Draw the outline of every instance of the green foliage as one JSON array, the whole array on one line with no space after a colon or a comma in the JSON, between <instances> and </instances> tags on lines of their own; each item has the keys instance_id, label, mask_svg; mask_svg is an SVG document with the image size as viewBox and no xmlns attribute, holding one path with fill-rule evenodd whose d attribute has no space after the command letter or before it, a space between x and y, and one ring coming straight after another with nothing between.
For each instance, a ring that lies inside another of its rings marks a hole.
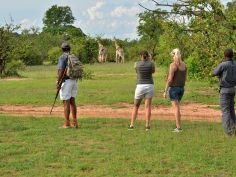
<instances>
[{"instance_id":1,"label":"green foliage","mask_svg":"<svg viewBox=\"0 0 236 177\"><path fill-rule=\"evenodd\" d=\"M69 6L61 6L53 5L51 8L46 11L45 16L43 19L44 26L43 31L54 35L63 35L66 40L69 40L70 38L77 37L85 37L85 35L80 28L78 28L71 25L73 24L75 19Z\"/></svg>"},{"instance_id":2,"label":"green foliage","mask_svg":"<svg viewBox=\"0 0 236 177\"><path fill-rule=\"evenodd\" d=\"M67 38L68 39L76 37L84 37L86 36L80 28L75 27L71 25L69 26L64 27L64 29L62 30L64 33L64 34Z\"/></svg>"},{"instance_id":3,"label":"green foliage","mask_svg":"<svg viewBox=\"0 0 236 177\"><path fill-rule=\"evenodd\" d=\"M167 9L163 10L158 3L156 11L146 11L139 14L139 24L137 28L140 40L123 40L117 39L120 45L125 51L125 62L139 60L139 55L140 51L147 49L158 65L167 65L171 62L170 53L174 48L180 48L183 58L190 67L196 67L189 70L190 77L197 78L209 78L212 70L222 59L224 49L231 47L235 50L236 42L235 24L236 14L236 1L234 0L225 7L217 0L207 1L200 0L194 1L184 1L177 0L173 5L169 4L170 12ZM6 67L7 63L14 61L21 61L26 65L38 65L44 62L57 63L58 58L61 54L60 47L62 42L68 41L72 47L72 52L84 63L93 63L97 62L98 54L98 46L97 41L101 40L104 45L108 50L108 55L107 62L115 62L115 45L113 39L103 39L100 37L93 38L85 35L81 29L72 25L75 19L69 6L62 7L55 5L46 11L44 18L44 27L42 32L36 28L32 28L28 30L23 29L20 34L15 32L20 30L19 26L7 25L0 28L0 38L2 42L0 44L0 71L1 75L5 75Z\"/></svg>"},{"instance_id":4,"label":"green foliage","mask_svg":"<svg viewBox=\"0 0 236 177\"><path fill-rule=\"evenodd\" d=\"M128 61L136 61L140 59L140 52L145 49L148 49L146 48L145 48L144 44L136 42L135 41L132 45L128 46L128 47L125 52L125 60Z\"/></svg>"},{"instance_id":5,"label":"green foliage","mask_svg":"<svg viewBox=\"0 0 236 177\"><path fill-rule=\"evenodd\" d=\"M36 48L37 46L32 43L27 41L22 41L22 40L18 43L20 43L18 49L14 51L15 57L16 58L20 60L26 65L39 65L43 63L43 59L41 58L40 51Z\"/></svg>"},{"instance_id":6,"label":"green foliage","mask_svg":"<svg viewBox=\"0 0 236 177\"><path fill-rule=\"evenodd\" d=\"M191 68L189 73L190 77L199 78L211 78L213 68L223 59L223 53L226 48L235 48L236 44L235 22L236 16L235 12L236 4L235 0L229 3L226 8L217 0L206 1L200 0L193 1L189 0L185 1L178 0L170 4L161 3L163 4L156 3L157 8L153 11L148 11L144 13L150 16L162 14L166 18L162 19L165 23L161 23L162 27L162 31L157 32L156 37L159 37L157 48L158 53L157 58L158 63L163 64L169 64L170 60L169 54L173 48L180 48L184 61L185 59ZM141 18L140 26L146 24L147 29L146 28L147 33L140 33L142 38L152 34L151 30L147 31L148 27L158 24L155 21L148 18ZM171 10L159 10L164 8L162 7L169 7ZM139 14L143 16L143 13Z\"/></svg>"},{"instance_id":7,"label":"green foliage","mask_svg":"<svg viewBox=\"0 0 236 177\"><path fill-rule=\"evenodd\" d=\"M91 80L94 79L94 73L90 68L89 70L86 66L83 71L83 79L87 80Z\"/></svg>"},{"instance_id":8,"label":"green foliage","mask_svg":"<svg viewBox=\"0 0 236 177\"><path fill-rule=\"evenodd\" d=\"M43 63L45 61L49 61L48 56L49 50L53 49L52 48L60 46L63 40L63 36L57 35L52 35L48 33L42 32L43 33L34 32L32 28L31 30L23 30L21 34L19 35L17 39L18 43L17 48L18 49L13 52L12 52L18 59L22 61L27 65L39 65Z\"/></svg>"},{"instance_id":9,"label":"green foliage","mask_svg":"<svg viewBox=\"0 0 236 177\"><path fill-rule=\"evenodd\" d=\"M19 71L23 70L25 67L25 66L22 61L18 60L12 60L12 61L6 64L6 68L3 75L2 74L3 78L5 76L20 76L19 73Z\"/></svg>"},{"instance_id":10,"label":"green foliage","mask_svg":"<svg viewBox=\"0 0 236 177\"><path fill-rule=\"evenodd\" d=\"M115 62L116 56L115 45L114 47L111 43L110 45L106 46L108 52L107 59L108 62Z\"/></svg>"},{"instance_id":11,"label":"green foliage","mask_svg":"<svg viewBox=\"0 0 236 177\"><path fill-rule=\"evenodd\" d=\"M98 45L96 40L95 39L88 36L85 37L73 38L70 40L70 42L72 45L72 53L73 53L79 58L82 63L89 63L91 64L97 61L98 51Z\"/></svg>"},{"instance_id":12,"label":"green foliage","mask_svg":"<svg viewBox=\"0 0 236 177\"><path fill-rule=\"evenodd\" d=\"M185 61L186 65L187 63L188 70L188 74L189 78L193 78L197 79L199 78L198 75L199 71L198 69L200 68L196 67L198 65L197 61L198 63L198 57L197 59L195 55L195 57L193 56L189 56Z\"/></svg>"},{"instance_id":13,"label":"green foliage","mask_svg":"<svg viewBox=\"0 0 236 177\"><path fill-rule=\"evenodd\" d=\"M58 60L60 56L62 53L62 52L61 48L57 47L55 47L51 48L48 52L48 59L51 64L57 64L58 62Z\"/></svg>"},{"instance_id":14,"label":"green foliage","mask_svg":"<svg viewBox=\"0 0 236 177\"><path fill-rule=\"evenodd\" d=\"M11 75L18 75L17 71L21 68L21 65L18 57L17 56L18 44L19 44L18 35L15 31L19 29L19 26L17 26L10 24L8 25L7 23L7 25L0 27L0 71L0 77ZM19 66L16 65L19 64Z\"/></svg>"},{"instance_id":15,"label":"green foliage","mask_svg":"<svg viewBox=\"0 0 236 177\"><path fill-rule=\"evenodd\" d=\"M68 6L61 6L53 5L52 7L47 10L43 19L44 27L46 29L54 29L67 26L73 24L75 19L73 15L70 7Z\"/></svg>"},{"instance_id":16,"label":"green foliage","mask_svg":"<svg viewBox=\"0 0 236 177\"><path fill-rule=\"evenodd\" d=\"M165 21L166 15L161 14L153 12L147 11L144 12L139 14L139 24L137 28L139 36L141 36L141 42L145 43L145 48L149 49L150 53L154 59L158 52L156 50L157 47L159 42L159 39L163 32L163 26L165 25Z\"/></svg>"}]
</instances>

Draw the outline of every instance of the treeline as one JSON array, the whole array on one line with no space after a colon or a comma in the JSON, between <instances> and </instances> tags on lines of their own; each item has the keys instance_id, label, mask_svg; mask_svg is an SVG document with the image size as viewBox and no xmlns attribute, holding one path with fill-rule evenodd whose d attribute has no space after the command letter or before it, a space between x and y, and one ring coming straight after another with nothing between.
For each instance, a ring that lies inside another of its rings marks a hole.
<instances>
[{"instance_id":1,"label":"treeline","mask_svg":"<svg viewBox=\"0 0 236 177\"><path fill-rule=\"evenodd\" d=\"M204 0L193 0L177 1L173 4L160 4L154 1L157 6L150 10L145 7L145 11L139 14L139 24L137 28L140 40L118 40L121 46L125 51L125 61L129 61L138 60L140 50L146 49L150 52L152 59L156 61L158 65L166 65L171 62L170 53L173 48L180 48L183 54L183 58L187 64L189 69L189 76L195 78L206 78L210 76L213 67L217 65L222 60L224 48L232 47L235 51L236 43L236 0L234 0L225 7L217 0L206 1ZM103 39L100 37L92 37L88 36L79 28L72 25L75 19L69 6L59 6L55 5L46 11L43 20L44 26L42 30L35 28L21 30L19 26L10 24L0 27L0 76L18 75L17 71L27 65L56 64L61 52L60 46L62 42L66 41L72 44L72 52L80 58L83 63L93 63L97 62L98 54L98 40L102 41L103 45L108 49L108 62L115 62L115 47L113 39Z\"/></svg>"},{"instance_id":2,"label":"treeline","mask_svg":"<svg viewBox=\"0 0 236 177\"><path fill-rule=\"evenodd\" d=\"M44 26L42 30L33 27L30 29L21 29L19 25L8 24L0 27L0 77L9 76L18 76L18 71L28 65L57 64L59 56L62 54L61 47L62 42L69 42L72 46L72 52L80 58L83 63L93 63L97 62L98 56L98 41L101 41L108 50L108 56L107 60L110 62L115 62L115 42L111 39L103 39L100 37L91 37L85 34L80 28L73 26L74 20L71 10L68 6L64 7L54 5L46 11L45 16L43 20ZM139 45L139 41L135 40L130 41L128 40L118 40L119 44L124 48L126 61L132 60L136 60L141 47L136 47Z\"/></svg>"},{"instance_id":3,"label":"treeline","mask_svg":"<svg viewBox=\"0 0 236 177\"><path fill-rule=\"evenodd\" d=\"M223 60L223 53L226 48L232 48L235 52L236 46L236 0L228 3L226 7L221 4L219 0L176 0L175 3L159 3L159 1L151 0L155 5L152 10L145 7L141 4L139 5L147 10L143 13L139 14L140 24L138 30L142 40L147 41L147 47L149 44L152 54L155 56L158 63L163 64L170 62L170 51L174 48L178 48L182 51L183 57L188 66L189 76L198 79L211 77L212 70L219 62Z\"/></svg>"},{"instance_id":4,"label":"treeline","mask_svg":"<svg viewBox=\"0 0 236 177\"><path fill-rule=\"evenodd\" d=\"M108 55L107 62L115 62L115 42L111 39L102 39L98 37L96 38L85 35L79 28L71 27L66 28L63 32L57 33L45 31L39 32L39 30L34 28L25 30L23 30L19 35L18 31L20 27L12 25L6 25L0 28L0 74L3 78L3 76L14 76L18 75L17 71L23 68L28 65L57 64L59 56L63 53L62 52L60 47L63 41L69 42L72 46L72 53L79 57L82 62L91 64L97 62L98 56L98 40L101 40L104 45L108 50ZM138 60L138 55L142 47L139 47L139 41L135 40L130 41L128 40L118 40L120 45L124 48L125 52L125 58L126 62L132 60ZM73 33L70 31L73 30ZM74 31L78 30L78 32Z\"/></svg>"}]
</instances>

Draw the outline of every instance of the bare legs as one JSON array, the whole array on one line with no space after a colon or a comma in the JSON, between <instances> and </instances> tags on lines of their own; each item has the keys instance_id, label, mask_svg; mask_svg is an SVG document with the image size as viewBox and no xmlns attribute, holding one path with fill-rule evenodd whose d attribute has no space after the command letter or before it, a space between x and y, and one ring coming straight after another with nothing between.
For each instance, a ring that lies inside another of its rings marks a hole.
<instances>
[{"instance_id":1,"label":"bare legs","mask_svg":"<svg viewBox=\"0 0 236 177\"><path fill-rule=\"evenodd\" d=\"M64 100L63 102L64 108L64 114L65 122L64 127L70 126L70 121L69 119L70 115L70 111L72 112L73 122L72 126L76 127L78 126L77 123L77 108L75 103L75 99L76 98L72 97L68 100Z\"/></svg>"},{"instance_id":2,"label":"bare legs","mask_svg":"<svg viewBox=\"0 0 236 177\"><path fill-rule=\"evenodd\" d=\"M151 112L151 108L152 98L148 98L146 99L145 100L145 115L146 123L146 127L150 127ZM141 99L137 100L138 99L134 100L134 107L132 113L130 126L132 126L130 127L134 126L134 123L137 117L138 111L140 105L142 100Z\"/></svg>"},{"instance_id":3,"label":"bare legs","mask_svg":"<svg viewBox=\"0 0 236 177\"><path fill-rule=\"evenodd\" d=\"M145 99L145 115L146 123L146 127L149 127L150 129L150 125L151 113L151 108L152 98L147 98L149 99Z\"/></svg>"},{"instance_id":4,"label":"bare legs","mask_svg":"<svg viewBox=\"0 0 236 177\"><path fill-rule=\"evenodd\" d=\"M70 102L70 107L72 112L72 116L74 120L77 119L77 108L75 102L75 98L73 97L71 97Z\"/></svg>"},{"instance_id":5,"label":"bare legs","mask_svg":"<svg viewBox=\"0 0 236 177\"><path fill-rule=\"evenodd\" d=\"M70 125L69 121L70 123L69 119L70 113L70 100L63 100L64 110L64 116L65 120L64 127L66 127Z\"/></svg>"},{"instance_id":6,"label":"bare legs","mask_svg":"<svg viewBox=\"0 0 236 177\"><path fill-rule=\"evenodd\" d=\"M174 109L174 113L176 121L176 128L181 128L181 118L180 109L180 105L179 101L175 100L177 101L171 101L173 109Z\"/></svg>"}]
</instances>

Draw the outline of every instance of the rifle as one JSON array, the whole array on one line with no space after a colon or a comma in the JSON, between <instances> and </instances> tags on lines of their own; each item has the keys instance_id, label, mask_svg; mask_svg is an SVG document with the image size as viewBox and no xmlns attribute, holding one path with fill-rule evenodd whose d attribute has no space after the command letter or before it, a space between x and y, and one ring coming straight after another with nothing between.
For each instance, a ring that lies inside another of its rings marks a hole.
<instances>
[{"instance_id":1,"label":"rifle","mask_svg":"<svg viewBox=\"0 0 236 177\"><path fill-rule=\"evenodd\" d=\"M61 88L61 86L63 82L64 77L67 71L67 67L64 71L62 76L58 84L58 86L55 98L51 109L50 114L51 114L55 104L57 98L60 90Z\"/></svg>"}]
</instances>

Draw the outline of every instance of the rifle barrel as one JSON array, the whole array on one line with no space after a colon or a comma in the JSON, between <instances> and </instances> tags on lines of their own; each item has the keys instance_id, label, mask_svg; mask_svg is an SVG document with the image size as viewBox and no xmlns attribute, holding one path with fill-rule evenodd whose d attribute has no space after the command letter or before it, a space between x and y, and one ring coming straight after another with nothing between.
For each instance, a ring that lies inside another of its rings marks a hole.
<instances>
[{"instance_id":1,"label":"rifle barrel","mask_svg":"<svg viewBox=\"0 0 236 177\"><path fill-rule=\"evenodd\" d=\"M51 115L53 109L56 102L56 100L58 96L59 92L61 88L61 86L63 82L64 77L67 71L67 69L65 69L61 78L59 84L55 98L51 109L50 114Z\"/></svg>"}]
</instances>

